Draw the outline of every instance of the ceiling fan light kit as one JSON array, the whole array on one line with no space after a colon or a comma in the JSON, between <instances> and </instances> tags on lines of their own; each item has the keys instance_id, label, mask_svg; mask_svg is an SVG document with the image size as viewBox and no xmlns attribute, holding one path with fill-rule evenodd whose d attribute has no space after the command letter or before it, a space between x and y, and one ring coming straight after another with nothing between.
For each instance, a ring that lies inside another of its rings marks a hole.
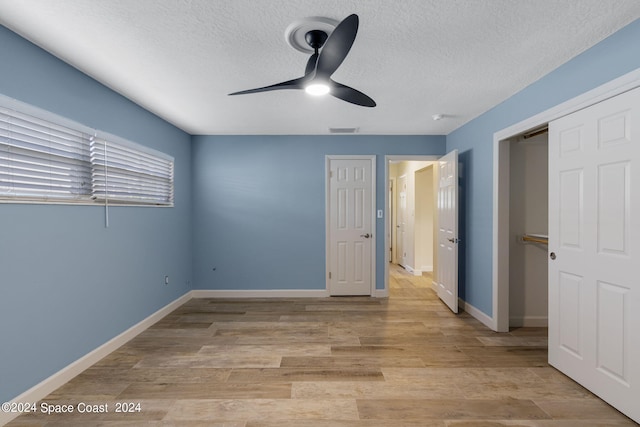
<instances>
[{"instance_id":1,"label":"ceiling fan light kit","mask_svg":"<svg viewBox=\"0 0 640 427\"><path fill-rule=\"evenodd\" d=\"M306 93L307 93L313 96L322 96L327 94L330 93L330 88L327 84L321 83L310 83L312 84L308 84L305 88Z\"/></svg>"},{"instance_id":2,"label":"ceiling fan light kit","mask_svg":"<svg viewBox=\"0 0 640 427\"><path fill-rule=\"evenodd\" d=\"M305 29L304 40L308 47L307 53L313 52L306 65L305 73L302 77L263 87L230 93L229 95L239 95L286 89L303 89L308 93L319 96L329 94L337 98L355 105L370 107L376 107L375 101L365 94L355 89L332 80L331 77L342 63L353 45L358 31L359 19L356 14L352 14L339 23L332 31L330 27L327 31L317 28ZM295 40L296 45L300 45L299 36L303 27L294 23L288 28L286 36L290 45L297 48L291 40ZM321 18L312 18L317 20Z\"/></svg>"}]
</instances>

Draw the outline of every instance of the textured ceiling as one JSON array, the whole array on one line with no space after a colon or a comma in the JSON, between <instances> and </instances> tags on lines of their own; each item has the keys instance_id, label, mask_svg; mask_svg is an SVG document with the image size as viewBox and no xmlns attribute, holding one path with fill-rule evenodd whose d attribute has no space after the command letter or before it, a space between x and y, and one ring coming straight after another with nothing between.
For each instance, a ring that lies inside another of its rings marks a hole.
<instances>
[{"instance_id":1,"label":"textured ceiling","mask_svg":"<svg viewBox=\"0 0 640 427\"><path fill-rule=\"evenodd\" d=\"M276 0L0 0L0 23L149 110L191 134L328 134L328 128L357 127L362 134L448 134L640 16L640 0ZM312 97L301 91L290 90L229 97L227 93L271 84L302 76L308 56L290 47L285 40L284 31L294 21L315 15L340 20L353 12L360 16L359 34L346 60L334 75L335 80L363 91L377 101L377 108L358 107L331 97ZM438 113L447 115L444 120L432 121L431 116Z\"/></svg>"}]
</instances>

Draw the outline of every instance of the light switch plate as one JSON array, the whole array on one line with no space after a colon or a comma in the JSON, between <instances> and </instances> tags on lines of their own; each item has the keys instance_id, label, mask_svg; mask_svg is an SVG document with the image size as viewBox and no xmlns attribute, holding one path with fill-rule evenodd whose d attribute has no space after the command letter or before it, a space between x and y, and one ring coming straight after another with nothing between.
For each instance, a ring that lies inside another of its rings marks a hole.
<instances>
[{"instance_id":1,"label":"light switch plate","mask_svg":"<svg viewBox=\"0 0 640 427\"><path fill-rule=\"evenodd\" d=\"M377 218L383 218L383 210L379 209L378 211L377 209Z\"/></svg>"}]
</instances>

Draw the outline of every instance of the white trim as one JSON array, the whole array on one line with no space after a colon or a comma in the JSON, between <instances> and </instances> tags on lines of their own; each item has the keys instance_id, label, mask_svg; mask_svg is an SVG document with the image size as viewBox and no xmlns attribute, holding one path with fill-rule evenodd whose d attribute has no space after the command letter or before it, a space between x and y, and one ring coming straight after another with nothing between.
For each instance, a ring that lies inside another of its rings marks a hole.
<instances>
[{"instance_id":1,"label":"white trim","mask_svg":"<svg viewBox=\"0 0 640 427\"><path fill-rule=\"evenodd\" d=\"M191 298L237 298L241 299L246 298L325 298L329 297L329 290L285 290L191 290Z\"/></svg>"},{"instance_id":2,"label":"white trim","mask_svg":"<svg viewBox=\"0 0 640 427\"><path fill-rule=\"evenodd\" d=\"M551 121L633 89L640 86L640 68L626 74L520 122L494 133L493 144L493 257L492 269L493 293L492 322L495 326L494 330L501 332L508 332L509 314L509 264L508 255L509 241L508 237L509 209L509 139L534 128L547 124Z\"/></svg>"},{"instance_id":3,"label":"white trim","mask_svg":"<svg viewBox=\"0 0 640 427\"><path fill-rule=\"evenodd\" d=\"M376 289L372 297L377 298L387 298L389 297L389 293L387 289Z\"/></svg>"},{"instance_id":4,"label":"white trim","mask_svg":"<svg viewBox=\"0 0 640 427\"><path fill-rule=\"evenodd\" d=\"M119 348L192 298L190 291L168 304L110 340L63 368L57 372L11 400L13 402L37 402L45 397L105 357ZM19 416L19 413L7 413L0 411L0 425L4 425Z\"/></svg>"},{"instance_id":5,"label":"white trim","mask_svg":"<svg viewBox=\"0 0 640 427\"><path fill-rule=\"evenodd\" d=\"M548 317L544 316L521 316L519 317L510 317L509 322L509 327L548 327Z\"/></svg>"},{"instance_id":6,"label":"white trim","mask_svg":"<svg viewBox=\"0 0 640 427\"><path fill-rule=\"evenodd\" d=\"M422 274L416 274L416 270L412 267L408 265L403 265L404 269L411 274L415 276Z\"/></svg>"},{"instance_id":7,"label":"white trim","mask_svg":"<svg viewBox=\"0 0 640 427\"><path fill-rule=\"evenodd\" d=\"M480 322L489 328L495 331L495 323L493 318L487 315L483 312L472 305L459 298L458 303L459 309L466 312Z\"/></svg>"},{"instance_id":8,"label":"white trim","mask_svg":"<svg viewBox=\"0 0 640 427\"><path fill-rule=\"evenodd\" d=\"M390 215L389 208L389 193L388 189L389 175L389 165L391 161L437 161L442 155L385 155L385 169L384 176L385 188L384 217L386 218ZM390 242L387 240L390 233L389 226L389 221L385 220L384 243L385 250L384 263L384 290L388 295L389 289L389 270L390 256L388 248L390 247Z\"/></svg>"},{"instance_id":9,"label":"white trim","mask_svg":"<svg viewBox=\"0 0 640 427\"><path fill-rule=\"evenodd\" d=\"M422 268L418 269L412 267L408 265L406 265L402 267L404 267L406 271L407 271L415 276L422 276L423 273L428 272L433 272L433 266L423 266Z\"/></svg>"},{"instance_id":10,"label":"white trim","mask_svg":"<svg viewBox=\"0 0 640 427\"><path fill-rule=\"evenodd\" d=\"M377 233L376 201L377 181L377 173L376 171L377 155L325 155L325 273L326 291L330 295L330 282L329 275L331 255L330 250L330 168L331 160L369 160L371 163L371 225L372 229L371 250L371 270L370 274L371 280L370 292L369 295L373 296L376 291L376 242L378 238Z\"/></svg>"}]
</instances>

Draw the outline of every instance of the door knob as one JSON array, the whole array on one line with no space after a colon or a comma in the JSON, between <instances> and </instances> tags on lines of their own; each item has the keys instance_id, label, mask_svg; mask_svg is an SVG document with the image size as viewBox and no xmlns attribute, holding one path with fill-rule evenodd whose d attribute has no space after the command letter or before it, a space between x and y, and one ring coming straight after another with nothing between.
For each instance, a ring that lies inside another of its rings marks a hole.
<instances>
[{"instance_id":1,"label":"door knob","mask_svg":"<svg viewBox=\"0 0 640 427\"><path fill-rule=\"evenodd\" d=\"M367 234L360 235L360 237L368 238L371 237L369 233L365 233Z\"/></svg>"},{"instance_id":2,"label":"door knob","mask_svg":"<svg viewBox=\"0 0 640 427\"><path fill-rule=\"evenodd\" d=\"M555 260L556 258L556 254L553 252L551 252L550 255L549 254L551 260Z\"/></svg>"},{"instance_id":3,"label":"door knob","mask_svg":"<svg viewBox=\"0 0 640 427\"><path fill-rule=\"evenodd\" d=\"M453 238L448 238L447 240L452 243L455 243L455 239Z\"/></svg>"}]
</instances>

